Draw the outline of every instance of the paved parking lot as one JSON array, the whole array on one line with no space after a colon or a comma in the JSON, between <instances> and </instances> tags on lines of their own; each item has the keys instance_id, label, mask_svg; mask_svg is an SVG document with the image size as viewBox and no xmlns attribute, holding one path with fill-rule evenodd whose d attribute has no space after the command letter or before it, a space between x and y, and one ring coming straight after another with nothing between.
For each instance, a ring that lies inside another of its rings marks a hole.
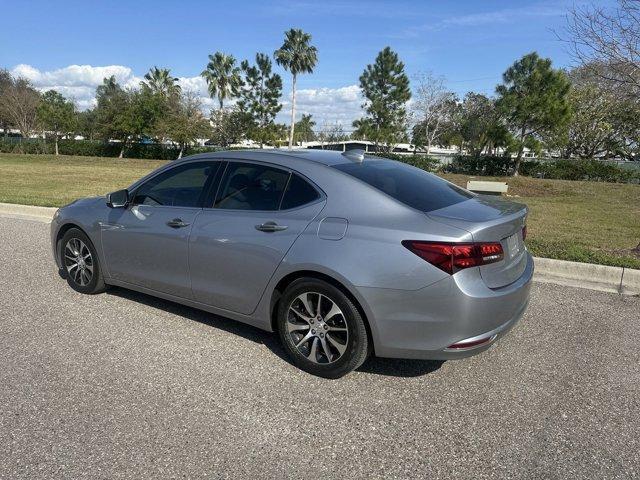
<instances>
[{"instance_id":1,"label":"paved parking lot","mask_svg":"<svg viewBox=\"0 0 640 480\"><path fill-rule=\"evenodd\" d=\"M288 364L275 336L228 320L147 296L118 289L96 297L74 293L55 272L49 250L47 224L0 217L0 478L259 478L627 478L640 476L640 299L552 285L535 284L531 306L519 326L488 352L470 359L445 363L371 359L358 371L337 381L314 378Z\"/></svg>"}]
</instances>

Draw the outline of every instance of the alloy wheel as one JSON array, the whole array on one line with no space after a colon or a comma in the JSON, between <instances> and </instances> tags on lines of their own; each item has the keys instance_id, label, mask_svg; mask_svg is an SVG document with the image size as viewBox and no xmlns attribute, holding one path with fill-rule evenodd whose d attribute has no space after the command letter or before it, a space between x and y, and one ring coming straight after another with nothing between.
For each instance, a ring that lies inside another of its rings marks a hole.
<instances>
[{"instance_id":1,"label":"alloy wheel","mask_svg":"<svg viewBox=\"0 0 640 480\"><path fill-rule=\"evenodd\" d=\"M77 237L73 237L67 242L64 249L64 262L67 273L74 283L80 286L85 286L89 284L93 278L94 268L94 264L91 252L85 243Z\"/></svg>"},{"instance_id":2,"label":"alloy wheel","mask_svg":"<svg viewBox=\"0 0 640 480\"><path fill-rule=\"evenodd\" d=\"M287 316L287 330L293 344L300 353L309 360L318 364L327 364L334 363L342 357L347 349L349 338L349 329L344 314L335 301L323 294L316 292L306 292L296 296L289 306Z\"/></svg>"}]
</instances>

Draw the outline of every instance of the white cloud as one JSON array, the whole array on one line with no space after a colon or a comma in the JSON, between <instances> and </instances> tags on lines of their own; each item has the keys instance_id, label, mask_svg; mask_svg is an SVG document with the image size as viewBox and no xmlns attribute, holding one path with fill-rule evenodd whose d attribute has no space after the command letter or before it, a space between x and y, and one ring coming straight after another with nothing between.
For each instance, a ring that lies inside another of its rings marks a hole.
<instances>
[{"instance_id":1,"label":"white cloud","mask_svg":"<svg viewBox=\"0 0 640 480\"><path fill-rule=\"evenodd\" d=\"M134 77L132 70L128 67L117 65L98 67L87 65L71 65L64 68L46 72L43 72L29 65L21 64L15 67L11 72L15 75L24 77L30 80L37 86L45 85L68 86L95 86L100 84L104 78L114 75L119 82L125 83Z\"/></svg>"},{"instance_id":2,"label":"white cloud","mask_svg":"<svg viewBox=\"0 0 640 480\"><path fill-rule=\"evenodd\" d=\"M196 93L201 96L208 96L207 82L200 76L195 77L179 77L178 82L181 87L184 91L190 91Z\"/></svg>"},{"instance_id":3,"label":"white cloud","mask_svg":"<svg viewBox=\"0 0 640 480\"><path fill-rule=\"evenodd\" d=\"M36 88L42 91L54 89L66 97L75 101L79 109L83 110L95 106L95 89L102 84L104 78L113 75L121 85L131 88L138 88L142 77L135 75L131 68L120 65L101 66L81 65L73 65L50 71L42 71L30 65L21 64L14 67L10 72L15 76L23 77L31 81ZM324 125L339 123L347 130L350 128L352 121L362 115L361 107L362 99L357 84L338 88L314 88L297 90L297 120L304 114L312 114L319 129ZM194 91L201 99L205 113L217 107L217 101L209 97L205 80L199 76L192 77L179 77L178 82L184 91ZM276 121L288 124L290 117L290 92L285 92L282 99L283 107ZM227 100L226 105L233 103Z\"/></svg>"},{"instance_id":4,"label":"white cloud","mask_svg":"<svg viewBox=\"0 0 640 480\"><path fill-rule=\"evenodd\" d=\"M558 16L566 14L566 8L555 5L541 4L517 8L509 8L487 12L471 14L447 18L443 23L448 25L471 26L480 26L490 24L503 23L507 23L519 20L540 17Z\"/></svg>"},{"instance_id":5,"label":"white cloud","mask_svg":"<svg viewBox=\"0 0 640 480\"><path fill-rule=\"evenodd\" d=\"M54 89L66 97L75 101L78 107L82 110L92 107L95 103L95 90L103 81L105 77L115 76L118 82L125 87L137 88L141 79L133 74L131 68L119 65L102 66L98 67L87 65L71 65L63 68L50 71L42 71L27 64L19 64L11 70L12 75L28 79L38 89L42 91Z\"/></svg>"},{"instance_id":6,"label":"white cloud","mask_svg":"<svg viewBox=\"0 0 640 480\"><path fill-rule=\"evenodd\" d=\"M391 35L392 38L418 38L426 32L439 32L445 29L461 27L469 28L490 26L500 24L505 24L532 21L541 21L546 17L556 17L566 15L567 5L557 0L546 0L541 2L520 7L512 7L482 12L465 14L436 19L428 23L417 25L411 25L398 34Z\"/></svg>"},{"instance_id":7,"label":"white cloud","mask_svg":"<svg viewBox=\"0 0 640 480\"><path fill-rule=\"evenodd\" d=\"M362 116L361 105L363 101L359 88L356 84L343 87L335 88L302 89L297 91L296 102L296 116L298 121L302 114L312 114L316 122L317 128L321 128L325 124L329 125L338 123L342 124L345 130L350 130L352 121ZM283 103L283 108L277 120L288 124L290 116L290 93Z\"/></svg>"}]
</instances>

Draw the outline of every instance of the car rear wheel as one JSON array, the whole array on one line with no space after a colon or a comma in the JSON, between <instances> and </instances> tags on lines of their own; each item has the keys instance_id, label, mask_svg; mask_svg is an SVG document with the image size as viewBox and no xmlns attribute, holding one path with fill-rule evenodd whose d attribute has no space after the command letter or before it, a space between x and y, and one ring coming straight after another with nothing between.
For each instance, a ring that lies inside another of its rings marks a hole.
<instances>
[{"instance_id":1,"label":"car rear wheel","mask_svg":"<svg viewBox=\"0 0 640 480\"><path fill-rule=\"evenodd\" d=\"M364 321L355 305L342 291L330 284L321 280L310 278L303 278L293 282L285 291L279 305L278 314L278 330L284 347L296 366L312 374L327 378L338 378L359 367L367 357L369 349L369 342Z\"/></svg>"},{"instance_id":2,"label":"car rear wheel","mask_svg":"<svg viewBox=\"0 0 640 480\"><path fill-rule=\"evenodd\" d=\"M106 288L102 275L97 254L91 241L84 232L76 228L72 228L65 233L60 243L60 256L63 269L63 273L69 285L75 290L81 293L90 294L102 293Z\"/></svg>"}]
</instances>

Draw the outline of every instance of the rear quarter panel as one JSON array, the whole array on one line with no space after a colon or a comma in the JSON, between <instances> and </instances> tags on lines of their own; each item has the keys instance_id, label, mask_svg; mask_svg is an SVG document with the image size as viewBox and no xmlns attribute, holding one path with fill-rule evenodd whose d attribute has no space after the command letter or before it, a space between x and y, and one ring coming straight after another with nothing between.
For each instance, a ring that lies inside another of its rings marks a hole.
<instances>
[{"instance_id":1,"label":"rear quarter panel","mask_svg":"<svg viewBox=\"0 0 640 480\"><path fill-rule=\"evenodd\" d=\"M448 277L446 273L429 264L402 246L402 240L417 239L439 241L468 241L472 238L468 232L430 219L424 214L408 207L381 193L365 184L327 166L317 166L318 171L302 172L314 180L327 194L327 203L318 216L312 221L286 254L271 280L259 309L264 317L268 319L271 293L280 280L291 273L304 270L326 274L343 284L363 307L373 331L375 328L375 316L359 292L360 288L415 291ZM327 236L317 234L325 219L344 219L347 225L344 236Z\"/></svg>"}]
</instances>

